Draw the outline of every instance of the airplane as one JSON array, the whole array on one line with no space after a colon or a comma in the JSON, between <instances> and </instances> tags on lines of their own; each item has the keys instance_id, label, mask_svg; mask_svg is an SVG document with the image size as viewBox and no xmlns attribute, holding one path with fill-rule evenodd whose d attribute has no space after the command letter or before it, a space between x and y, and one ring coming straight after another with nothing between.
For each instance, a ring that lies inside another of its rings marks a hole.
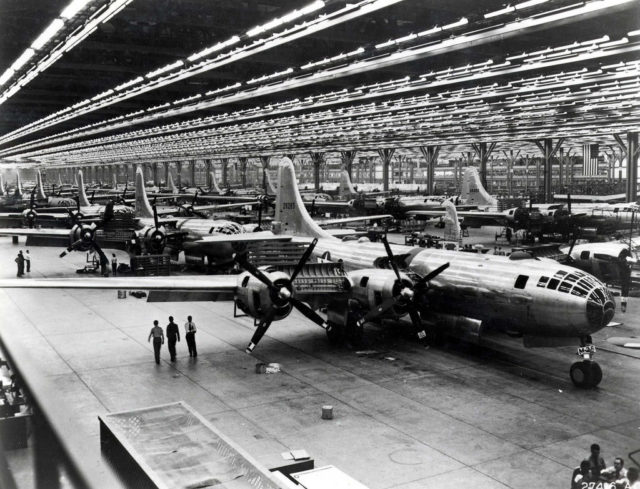
<instances>
[{"instance_id":1,"label":"airplane","mask_svg":"<svg viewBox=\"0 0 640 489\"><path fill-rule=\"evenodd\" d=\"M246 350L251 353L272 323L286 317L295 308L326 331L329 338L335 340L347 335L358 336L367 321L388 317L409 317L419 339L431 338L439 328L479 343L486 328L494 327L513 336L521 336L526 347L565 346L579 341L578 355L582 358L571 366L570 378L578 388L596 387L602 379L602 369L593 359L595 351L590 335L606 326L615 316L615 302L607 288L593 276L571 267L545 261L530 261L524 266L515 264L507 257L365 242L344 242L330 235L311 219L298 192L293 163L284 157L279 166L279 180L274 227L276 234L293 235L292 239L311 244L291 273L271 269L259 270L239 254L234 258L247 271L237 276L182 277L143 279L47 279L23 281L16 279L0 280L0 287L43 288L79 288L144 289L161 292L161 300L220 300L235 297L235 305L257 320L257 328ZM297 281L312 254L334 264L334 273L320 283L309 277ZM327 308L326 319L314 310L319 307Z\"/></svg>"}]
</instances>

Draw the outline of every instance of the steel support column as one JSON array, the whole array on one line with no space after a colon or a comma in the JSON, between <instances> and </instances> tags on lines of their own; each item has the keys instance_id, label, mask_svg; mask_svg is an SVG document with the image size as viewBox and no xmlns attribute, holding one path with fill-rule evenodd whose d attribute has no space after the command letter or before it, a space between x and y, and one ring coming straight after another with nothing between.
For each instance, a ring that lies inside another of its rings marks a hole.
<instances>
[{"instance_id":1,"label":"steel support column","mask_svg":"<svg viewBox=\"0 0 640 489\"><path fill-rule=\"evenodd\" d=\"M321 165L324 161L324 154L317 152L311 152L310 154L312 161L313 165L314 185L315 191L318 192L320 191L320 169Z\"/></svg>"},{"instance_id":2,"label":"steel support column","mask_svg":"<svg viewBox=\"0 0 640 489\"><path fill-rule=\"evenodd\" d=\"M355 158L356 154L356 150L348 150L344 151L340 151L343 167L344 170L346 170L350 178L352 177L352 170L353 162Z\"/></svg>"},{"instance_id":3,"label":"steel support column","mask_svg":"<svg viewBox=\"0 0 640 489\"><path fill-rule=\"evenodd\" d=\"M196 187L196 168L197 160L190 160L188 164L189 164L190 184L191 187Z\"/></svg>"},{"instance_id":4,"label":"steel support column","mask_svg":"<svg viewBox=\"0 0 640 489\"><path fill-rule=\"evenodd\" d=\"M179 189L183 188L182 187L182 161L177 161L175 162L176 172L176 184Z\"/></svg>"},{"instance_id":5,"label":"steel support column","mask_svg":"<svg viewBox=\"0 0 640 489\"><path fill-rule=\"evenodd\" d=\"M382 161L383 168L382 166L383 191L389 191L389 167L393 156L395 152L395 148L383 148L377 150L377 151Z\"/></svg>"},{"instance_id":6,"label":"steel support column","mask_svg":"<svg viewBox=\"0 0 640 489\"><path fill-rule=\"evenodd\" d=\"M486 142L482 142L478 143L472 143L472 147L475 151L479 158L480 162L480 166L479 171L481 182L485 189L489 188L488 187L487 182L487 164L489 157L495 148L496 144L495 142L488 145Z\"/></svg>"},{"instance_id":7,"label":"steel support column","mask_svg":"<svg viewBox=\"0 0 640 489\"><path fill-rule=\"evenodd\" d=\"M240 164L240 175L242 188L246 188L247 184L247 171L248 157L239 157L238 160Z\"/></svg>"},{"instance_id":8,"label":"steel support column","mask_svg":"<svg viewBox=\"0 0 640 489\"><path fill-rule=\"evenodd\" d=\"M266 195L268 193L267 184L266 172L267 172L269 168L270 156L260 156L260 160L262 167L262 187Z\"/></svg>"},{"instance_id":9,"label":"steel support column","mask_svg":"<svg viewBox=\"0 0 640 489\"><path fill-rule=\"evenodd\" d=\"M535 143L543 153L543 185L544 189L543 202L548 203L552 202L553 195L552 186L552 160L564 141L564 138L559 138L554 147L552 138L547 138L541 141L534 141Z\"/></svg>"},{"instance_id":10,"label":"steel support column","mask_svg":"<svg viewBox=\"0 0 640 489\"><path fill-rule=\"evenodd\" d=\"M520 153L519 149L514 156L514 151L510 149L509 153L503 150L503 153L505 156L507 164L506 180L506 184L507 190L509 196L513 196L513 182L514 166L517 159Z\"/></svg>"},{"instance_id":11,"label":"steel support column","mask_svg":"<svg viewBox=\"0 0 640 489\"><path fill-rule=\"evenodd\" d=\"M213 183L210 174L212 170L213 172L213 164L211 159L206 159L205 161L204 159L205 165L205 186L209 191L212 187Z\"/></svg>"},{"instance_id":12,"label":"steel support column","mask_svg":"<svg viewBox=\"0 0 640 489\"><path fill-rule=\"evenodd\" d=\"M638 136L638 132L627 132L627 183L626 200L629 202L633 202L637 201L638 195L637 190L638 168L638 157L639 153Z\"/></svg>"},{"instance_id":13,"label":"steel support column","mask_svg":"<svg viewBox=\"0 0 640 489\"><path fill-rule=\"evenodd\" d=\"M228 158L223 158L222 160L221 158L222 170L222 183L225 188L228 187L228 165L229 161Z\"/></svg>"},{"instance_id":14,"label":"steel support column","mask_svg":"<svg viewBox=\"0 0 640 489\"><path fill-rule=\"evenodd\" d=\"M440 146L436 145L431 145L427 146L420 146L419 148L427 164L427 183L426 194L431 196L434 192L435 180L435 168L437 164L440 148Z\"/></svg>"}]
</instances>

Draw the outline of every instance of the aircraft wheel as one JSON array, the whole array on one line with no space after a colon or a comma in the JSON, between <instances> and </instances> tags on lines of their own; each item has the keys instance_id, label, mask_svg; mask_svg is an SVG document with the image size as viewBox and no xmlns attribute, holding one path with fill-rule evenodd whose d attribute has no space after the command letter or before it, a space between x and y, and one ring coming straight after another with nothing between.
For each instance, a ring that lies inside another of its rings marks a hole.
<instances>
[{"instance_id":1,"label":"aircraft wheel","mask_svg":"<svg viewBox=\"0 0 640 489\"><path fill-rule=\"evenodd\" d=\"M587 389L596 387L602 381L602 370L598 363L593 361L583 361L579 362L575 362L570 369L570 376L573 383L578 387Z\"/></svg>"}]
</instances>

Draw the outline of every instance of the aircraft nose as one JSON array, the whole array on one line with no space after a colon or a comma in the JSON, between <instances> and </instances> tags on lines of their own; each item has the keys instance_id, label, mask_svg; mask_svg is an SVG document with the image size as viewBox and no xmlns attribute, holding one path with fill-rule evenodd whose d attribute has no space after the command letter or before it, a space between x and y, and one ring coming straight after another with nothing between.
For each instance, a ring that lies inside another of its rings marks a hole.
<instances>
[{"instance_id":1,"label":"aircraft nose","mask_svg":"<svg viewBox=\"0 0 640 489\"><path fill-rule=\"evenodd\" d=\"M587 302L587 316L590 326L596 331L604 327L613 319L615 312L615 304L607 291L600 288L597 288L590 293Z\"/></svg>"}]
</instances>

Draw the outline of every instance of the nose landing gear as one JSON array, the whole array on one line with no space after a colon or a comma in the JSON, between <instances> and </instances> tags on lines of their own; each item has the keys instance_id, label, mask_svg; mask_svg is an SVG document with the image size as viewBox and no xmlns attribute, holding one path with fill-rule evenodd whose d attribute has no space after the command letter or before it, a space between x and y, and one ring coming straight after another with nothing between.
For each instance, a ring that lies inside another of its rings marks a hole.
<instances>
[{"instance_id":1,"label":"nose landing gear","mask_svg":"<svg viewBox=\"0 0 640 489\"><path fill-rule=\"evenodd\" d=\"M570 369L570 376L572 381L577 387L587 389L596 387L602 381L602 370L598 363L593 360L596 350L595 346L591 344L587 344L578 348L577 355L583 358L583 360L578 362L573 363Z\"/></svg>"}]
</instances>

